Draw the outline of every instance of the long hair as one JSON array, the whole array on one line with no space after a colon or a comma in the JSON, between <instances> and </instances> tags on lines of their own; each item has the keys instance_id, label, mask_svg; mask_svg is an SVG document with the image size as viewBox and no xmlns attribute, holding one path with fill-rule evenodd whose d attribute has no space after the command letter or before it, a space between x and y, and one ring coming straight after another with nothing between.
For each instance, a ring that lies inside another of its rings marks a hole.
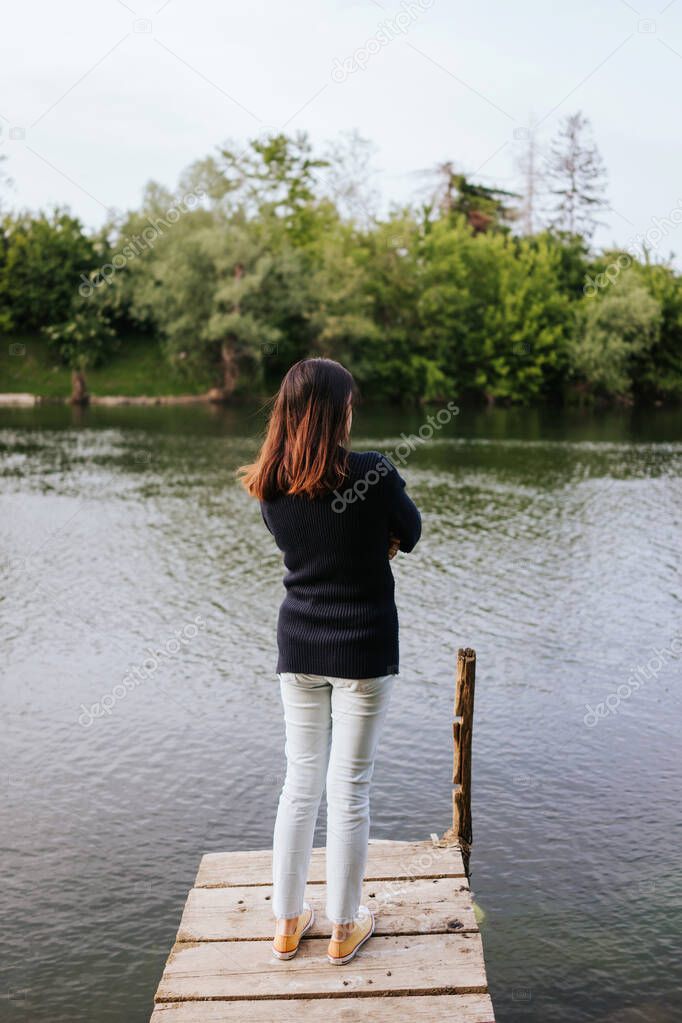
<instances>
[{"instance_id":1,"label":"long hair","mask_svg":"<svg viewBox=\"0 0 682 1023\"><path fill-rule=\"evenodd\" d=\"M271 500L281 494L303 494L312 499L339 487L347 473L347 452L342 445L348 440L348 412L355 395L355 385L351 373L337 362L326 358L311 358L299 361L288 370L275 397L264 440L256 461L238 469L242 484L251 495L261 500Z\"/></svg>"}]
</instances>

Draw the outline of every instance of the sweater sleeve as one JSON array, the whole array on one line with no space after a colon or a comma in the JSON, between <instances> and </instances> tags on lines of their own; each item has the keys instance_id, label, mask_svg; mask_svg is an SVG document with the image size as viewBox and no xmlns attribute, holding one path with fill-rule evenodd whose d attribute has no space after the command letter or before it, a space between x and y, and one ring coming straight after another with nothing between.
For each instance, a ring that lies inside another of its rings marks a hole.
<instances>
[{"instance_id":1,"label":"sweater sleeve","mask_svg":"<svg viewBox=\"0 0 682 1023\"><path fill-rule=\"evenodd\" d=\"M407 553L413 550L421 536L421 519L420 512L406 491L406 483L390 460L386 456L382 456L382 460L388 470L384 480L389 526L390 532L400 540L400 552Z\"/></svg>"}]
</instances>

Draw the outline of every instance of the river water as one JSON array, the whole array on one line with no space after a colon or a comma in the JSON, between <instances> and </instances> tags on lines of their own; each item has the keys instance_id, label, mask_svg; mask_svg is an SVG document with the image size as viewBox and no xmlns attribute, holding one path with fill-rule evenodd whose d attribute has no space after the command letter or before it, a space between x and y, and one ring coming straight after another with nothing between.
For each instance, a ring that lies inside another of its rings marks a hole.
<instances>
[{"instance_id":1,"label":"river water","mask_svg":"<svg viewBox=\"0 0 682 1023\"><path fill-rule=\"evenodd\" d=\"M414 553L393 560L401 628L401 673L378 757L372 792L373 836L382 838L422 839L450 824L451 716L456 649L474 645L478 658L474 743L472 887L479 907L492 995L501 1023L671 1023L682 1015L680 948L682 936L680 774L682 609L679 572L682 531L682 414L676 412L592 414L463 410L407 455L401 470L423 514L423 538ZM201 855L204 851L269 847L284 763L283 732L275 665L275 621L281 595L282 562L256 506L234 482L234 468L254 454L262 419L258 411L203 408L54 408L0 411L3 713L1 722L3 966L8 977L0 1006L2 1020L133 1023L145 1021ZM425 413L372 408L355 414L353 445L396 454L403 434L417 433ZM315 840L324 845L324 816Z\"/></svg>"}]
</instances>

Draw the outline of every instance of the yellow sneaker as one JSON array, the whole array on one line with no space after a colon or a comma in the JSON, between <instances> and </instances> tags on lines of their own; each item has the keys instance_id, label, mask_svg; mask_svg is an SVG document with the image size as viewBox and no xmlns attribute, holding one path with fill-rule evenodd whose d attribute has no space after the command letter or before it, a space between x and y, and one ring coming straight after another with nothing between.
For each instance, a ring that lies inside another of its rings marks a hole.
<instances>
[{"instance_id":1,"label":"yellow sneaker","mask_svg":"<svg viewBox=\"0 0 682 1023\"><path fill-rule=\"evenodd\" d=\"M328 948L328 960L335 965L345 964L353 958L362 944L373 934L375 925L374 914L364 905L360 905L351 934L343 941L330 940Z\"/></svg>"},{"instance_id":2,"label":"yellow sneaker","mask_svg":"<svg viewBox=\"0 0 682 1023\"><path fill-rule=\"evenodd\" d=\"M299 916L296 928L294 933L288 935L276 934L273 941L272 948L273 955L279 959L284 960L290 959L297 953L300 940L305 933L311 928L314 922L314 913L310 905L304 901L303 906L303 911Z\"/></svg>"}]
</instances>

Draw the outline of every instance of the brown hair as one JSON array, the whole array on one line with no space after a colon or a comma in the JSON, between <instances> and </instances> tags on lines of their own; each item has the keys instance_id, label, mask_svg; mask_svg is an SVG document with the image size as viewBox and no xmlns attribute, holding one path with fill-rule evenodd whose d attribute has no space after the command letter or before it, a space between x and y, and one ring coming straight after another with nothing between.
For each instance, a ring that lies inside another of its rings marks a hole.
<instances>
[{"instance_id":1,"label":"brown hair","mask_svg":"<svg viewBox=\"0 0 682 1023\"><path fill-rule=\"evenodd\" d=\"M326 358L313 358L298 361L287 372L275 397L264 440L256 461L239 469L242 484L251 495L261 500L271 500L279 494L303 494L313 498L338 487L347 473L347 452L342 446L348 439L348 411L355 395L355 385L351 373L337 362Z\"/></svg>"}]
</instances>

